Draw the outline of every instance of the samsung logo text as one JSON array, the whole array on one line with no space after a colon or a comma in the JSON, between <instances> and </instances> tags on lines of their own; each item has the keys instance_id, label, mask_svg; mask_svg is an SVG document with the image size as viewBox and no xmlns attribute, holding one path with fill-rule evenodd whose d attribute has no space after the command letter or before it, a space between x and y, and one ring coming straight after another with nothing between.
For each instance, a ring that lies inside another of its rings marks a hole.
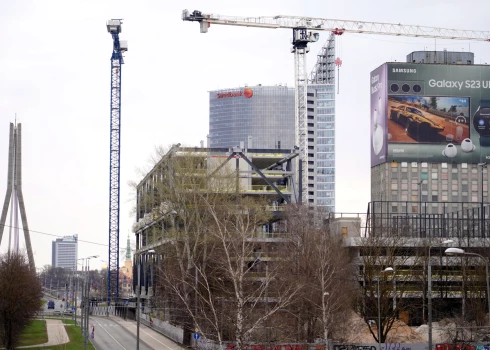
<instances>
[{"instance_id":1,"label":"samsung logo text","mask_svg":"<svg viewBox=\"0 0 490 350\"><path fill-rule=\"evenodd\" d=\"M418 71L414 68L410 69L406 68L393 68L392 71L394 73L415 73Z\"/></svg>"}]
</instances>

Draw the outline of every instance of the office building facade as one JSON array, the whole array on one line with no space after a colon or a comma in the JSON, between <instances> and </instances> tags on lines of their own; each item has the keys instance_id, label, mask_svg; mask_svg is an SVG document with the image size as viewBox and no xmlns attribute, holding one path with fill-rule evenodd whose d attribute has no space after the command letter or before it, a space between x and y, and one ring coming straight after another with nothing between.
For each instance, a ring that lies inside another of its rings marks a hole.
<instances>
[{"instance_id":1,"label":"office building facade","mask_svg":"<svg viewBox=\"0 0 490 350\"><path fill-rule=\"evenodd\" d=\"M229 148L239 146L242 142L247 148L264 149L293 149L295 137L294 112L294 89L286 86L258 86L243 87L209 91L209 147L216 148Z\"/></svg>"},{"instance_id":2,"label":"office building facade","mask_svg":"<svg viewBox=\"0 0 490 350\"><path fill-rule=\"evenodd\" d=\"M77 266L78 252L78 235L71 236L66 236L59 238L52 242L52 267L59 267L72 270L76 270Z\"/></svg>"},{"instance_id":3,"label":"office building facade","mask_svg":"<svg viewBox=\"0 0 490 350\"><path fill-rule=\"evenodd\" d=\"M419 52L407 55L408 63L385 63L371 73L371 182L371 201L393 201L385 211L404 213L416 213L422 210L422 214L441 214L462 209L461 201L465 203L464 207L482 207L488 200L488 175L486 164L490 158L490 67L486 65L473 65L473 55L462 56L440 51L423 58ZM437 63L416 63L424 61Z\"/></svg>"}]
</instances>

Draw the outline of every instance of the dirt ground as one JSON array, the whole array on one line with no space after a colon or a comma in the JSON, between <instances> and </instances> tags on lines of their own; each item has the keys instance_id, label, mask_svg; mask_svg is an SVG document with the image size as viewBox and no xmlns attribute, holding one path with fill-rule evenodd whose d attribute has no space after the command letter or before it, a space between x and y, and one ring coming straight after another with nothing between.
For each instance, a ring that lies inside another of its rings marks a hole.
<instances>
[{"instance_id":1,"label":"dirt ground","mask_svg":"<svg viewBox=\"0 0 490 350\"><path fill-rule=\"evenodd\" d=\"M388 335L387 342L394 343L423 343L428 341L428 327L426 324L419 327L410 327L401 321L397 320ZM351 325L347 331L346 338L347 336L346 342L351 343L376 343L370 332L368 327L364 322L361 317L354 313L351 316ZM442 335L438 328L438 323L434 322L433 325L433 344L443 342Z\"/></svg>"}]
</instances>

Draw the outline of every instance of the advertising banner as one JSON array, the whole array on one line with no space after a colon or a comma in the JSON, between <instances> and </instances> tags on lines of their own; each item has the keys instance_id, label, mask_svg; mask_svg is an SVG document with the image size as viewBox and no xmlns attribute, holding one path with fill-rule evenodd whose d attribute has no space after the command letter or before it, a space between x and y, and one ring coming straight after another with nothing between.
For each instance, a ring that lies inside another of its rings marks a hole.
<instances>
[{"instance_id":1,"label":"advertising banner","mask_svg":"<svg viewBox=\"0 0 490 350\"><path fill-rule=\"evenodd\" d=\"M371 167L387 161L388 142L387 135L387 98L387 73L386 75L387 65L382 65L371 73L370 86L371 98L370 102L371 110L370 109L371 123L370 127L371 133Z\"/></svg>"},{"instance_id":2,"label":"advertising banner","mask_svg":"<svg viewBox=\"0 0 490 350\"><path fill-rule=\"evenodd\" d=\"M383 118L385 125L381 124L384 133L383 142L387 142L387 150L384 159L378 153L380 136L376 136L377 128L372 124L372 167L385 161L414 162L475 163L490 162L490 67L485 65L457 65L386 63L371 73L371 116L376 103L374 96L379 92L373 90L373 81L384 69L386 80L382 82L384 97L379 98L380 103L385 105L376 109L385 111Z\"/></svg>"}]
</instances>

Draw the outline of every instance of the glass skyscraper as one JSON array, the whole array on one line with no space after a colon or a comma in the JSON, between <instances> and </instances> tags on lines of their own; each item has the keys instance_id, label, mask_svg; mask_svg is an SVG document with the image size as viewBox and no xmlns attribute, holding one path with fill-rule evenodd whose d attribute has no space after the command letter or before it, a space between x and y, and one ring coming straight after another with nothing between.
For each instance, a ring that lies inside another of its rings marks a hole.
<instances>
[{"instance_id":1,"label":"glass skyscraper","mask_svg":"<svg viewBox=\"0 0 490 350\"><path fill-rule=\"evenodd\" d=\"M308 86L308 195L308 199L309 203L328 208L333 212L335 207L335 85L331 84L312 84Z\"/></svg>"},{"instance_id":2,"label":"glass skyscraper","mask_svg":"<svg viewBox=\"0 0 490 350\"><path fill-rule=\"evenodd\" d=\"M250 136L252 141L252 149L293 149L295 140L294 109L294 89L286 86L257 86L209 91L210 106L209 128L210 148L228 148L239 146L240 142L244 142L245 147L250 148L248 142Z\"/></svg>"}]
</instances>

